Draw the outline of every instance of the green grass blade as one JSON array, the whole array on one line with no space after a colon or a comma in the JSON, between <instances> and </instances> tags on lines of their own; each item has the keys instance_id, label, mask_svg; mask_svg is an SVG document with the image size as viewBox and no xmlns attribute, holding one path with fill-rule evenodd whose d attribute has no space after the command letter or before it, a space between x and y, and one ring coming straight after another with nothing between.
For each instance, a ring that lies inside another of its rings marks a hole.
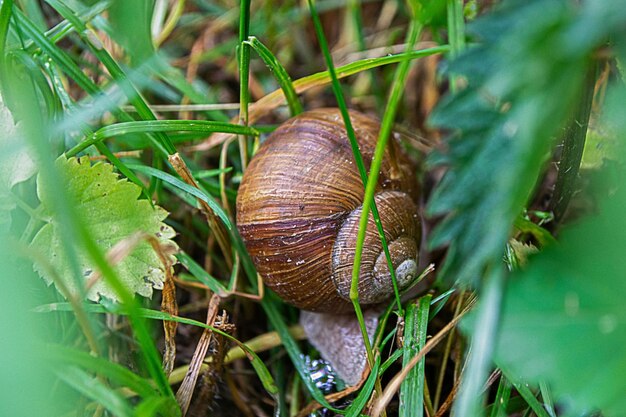
<instances>
[{"instance_id":1,"label":"green grass blade","mask_svg":"<svg viewBox=\"0 0 626 417\"><path fill-rule=\"evenodd\" d=\"M105 104L101 110L111 109L116 116L124 121L129 121L133 120L129 115L121 111L117 106L107 95L103 94L99 87L88 77L87 77L73 60L63 51L54 44L27 19L19 10L14 7L13 9L16 22L20 29L26 35L32 39L37 46L38 46L58 65L60 69L76 82L80 88L98 100L100 105ZM147 136L154 145L156 150L160 151L162 155L167 155L167 150L160 145L162 144L151 136Z\"/></svg>"},{"instance_id":2,"label":"green grass blade","mask_svg":"<svg viewBox=\"0 0 626 417\"><path fill-rule=\"evenodd\" d=\"M304 357L295 340L290 333L287 325L273 303L266 296L262 303L263 307L272 327L277 331L285 349L305 386L314 399L322 405L332 411L341 414L342 412L336 409L329 404L320 390L315 384L304 362Z\"/></svg>"},{"instance_id":3,"label":"green grass blade","mask_svg":"<svg viewBox=\"0 0 626 417\"><path fill-rule=\"evenodd\" d=\"M76 367L66 367L57 371L58 377L69 386L97 403L117 417L133 417L132 405L120 394L106 385L101 381Z\"/></svg>"},{"instance_id":4,"label":"green grass blade","mask_svg":"<svg viewBox=\"0 0 626 417\"><path fill-rule=\"evenodd\" d=\"M388 56L373 58L369 58L356 61L334 69L339 79L371 69L386 65L405 62L432 55L449 52L451 47L448 44L419 50L413 50ZM300 79L306 81L321 80L329 77L329 71L323 71Z\"/></svg>"},{"instance_id":5,"label":"green grass blade","mask_svg":"<svg viewBox=\"0 0 626 417\"><path fill-rule=\"evenodd\" d=\"M180 251L176 256L183 266L200 282L207 286L215 293L219 295L226 295L228 291L226 287L222 283L212 276L186 253Z\"/></svg>"},{"instance_id":6,"label":"green grass blade","mask_svg":"<svg viewBox=\"0 0 626 417\"><path fill-rule=\"evenodd\" d=\"M286 98L292 117L302 112L303 109L292 82L291 78L285 69L267 47L254 36L250 36L246 43L252 47L264 61L266 65L274 75Z\"/></svg>"},{"instance_id":7,"label":"green grass blade","mask_svg":"<svg viewBox=\"0 0 626 417\"><path fill-rule=\"evenodd\" d=\"M141 396L146 397L154 396L157 392L151 382L139 376L134 372L123 366L112 362L107 359L93 356L85 352L65 346L55 345L50 345L41 353L51 360L68 365L76 366L100 376L106 377L110 381L122 387L126 387Z\"/></svg>"},{"instance_id":8,"label":"green grass blade","mask_svg":"<svg viewBox=\"0 0 626 417\"><path fill-rule=\"evenodd\" d=\"M407 365L411 360L424 346L426 342L427 331L432 295L425 295L419 299L416 303L410 303L406 310L405 321L404 344L403 367ZM422 417L424 413L425 366L425 358L422 358L418 364L411 369L406 378L402 383L400 389L400 407L399 409L401 417Z\"/></svg>"},{"instance_id":9,"label":"green grass blade","mask_svg":"<svg viewBox=\"0 0 626 417\"><path fill-rule=\"evenodd\" d=\"M178 405L176 403L172 403L169 399L161 397L153 397L155 396L146 398L134 408L134 417L145 417L162 416L177 415L180 413L177 410Z\"/></svg>"},{"instance_id":10,"label":"green grass blade","mask_svg":"<svg viewBox=\"0 0 626 417\"><path fill-rule=\"evenodd\" d=\"M477 311L471 338L471 350L459 390L459 394L454 406L453 411L457 417L475 417L484 415L482 407L484 399L483 387L490 367L497 326L500 319L500 313L504 280L504 272L498 268L494 268L487 277L483 289Z\"/></svg>"},{"instance_id":11,"label":"green grass blade","mask_svg":"<svg viewBox=\"0 0 626 417\"><path fill-rule=\"evenodd\" d=\"M456 57L465 46L465 33L464 24L465 26L463 11L463 0L447 0L447 11L448 35L450 44L452 48L450 53L452 57ZM454 74L450 74L451 89L454 93L457 89L456 77Z\"/></svg>"},{"instance_id":12,"label":"green grass blade","mask_svg":"<svg viewBox=\"0 0 626 417\"><path fill-rule=\"evenodd\" d=\"M380 372L382 374L391 366L404 354L404 350L402 349L397 349L389 356L385 362L381 365Z\"/></svg>"},{"instance_id":13,"label":"green grass blade","mask_svg":"<svg viewBox=\"0 0 626 417\"><path fill-rule=\"evenodd\" d=\"M539 384L542 398L544 402L544 407L550 417L557 417L556 410L555 412L554 404L550 390L548 386L544 381Z\"/></svg>"},{"instance_id":14,"label":"green grass blade","mask_svg":"<svg viewBox=\"0 0 626 417\"><path fill-rule=\"evenodd\" d=\"M71 149L65 154L69 157L75 155L92 145L102 141L107 138L128 134L150 132L196 132L209 133L218 132L258 136L259 132L254 128L221 122L201 120L146 120L142 121L125 122L104 126L94 133L88 138Z\"/></svg>"},{"instance_id":15,"label":"green grass blade","mask_svg":"<svg viewBox=\"0 0 626 417\"><path fill-rule=\"evenodd\" d=\"M380 356L378 356L370 373L365 383L359 391L359 393L352 403L348 408L345 415L348 417L355 417L360 416L361 411L366 405L369 400L374 389L377 378L379 374L380 364Z\"/></svg>"},{"instance_id":16,"label":"green grass blade","mask_svg":"<svg viewBox=\"0 0 626 417\"><path fill-rule=\"evenodd\" d=\"M5 82L4 78L6 73L6 66L5 62L7 54L6 47L9 25L12 13L13 0L4 0L0 8L0 80L4 86Z\"/></svg>"},{"instance_id":17,"label":"green grass blade","mask_svg":"<svg viewBox=\"0 0 626 417\"><path fill-rule=\"evenodd\" d=\"M447 0L447 18L449 42L452 48L451 53L453 57L459 54L465 48L465 26L463 4L463 0Z\"/></svg>"},{"instance_id":18,"label":"green grass blade","mask_svg":"<svg viewBox=\"0 0 626 417\"><path fill-rule=\"evenodd\" d=\"M128 165L130 168L147 175L157 178L170 184L207 203L209 206L220 219L229 231L232 231L234 228L228 216L209 194L205 193L203 190L193 187L181 180L165 172L148 166L131 164L133 165Z\"/></svg>"},{"instance_id":19,"label":"green grass blade","mask_svg":"<svg viewBox=\"0 0 626 417\"><path fill-rule=\"evenodd\" d=\"M250 98L249 83L250 49L249 45L245 43L249 36L250 16L250 0L240 0L239 42L237 52L239 68L240 88L240 104L239 123L244 126L248 124L248 110ZM239 136L239 148L242 167L247 166L247 142L245 136Z\"/></svg>"},{"instance_id":20,"label":"green grass blade","mask_svg":"<svg viewBox=\"0 0 626 417\"><path fill-rule=\"evenodd\" d=\"M12 50L7 55L12 58L18 60L29 74L33 82L43 99L43 103L46 110L47 120L56 120L62 113L62 104L51 88L49 81L41 70L38 64L31 55L28 54L21 50Z\"/></svg>"},{"instance_id":21,"label":"green grass blade","mask_svg":"<svg viewBox=\"0 0 626 417\"><path fill-rule=\"evenodd\" d=\"M124 176L140 187L142 191L142 195L153 205L153 202L149 192L145 185L128 166L124 163L111 152L104 144L100 143L96 143L95 145L99 152L109 160Z\"/></svg>"},{"instance_id":22,"label":"green grass blade","mask_svg":"<svg viewBox=\"0 0 626 417\"><path fill-rule=\"evenodd\" d=\"M588 69L582 88L582 96L573 116L563 134L562 153L559 163L559 168L550 207L557 222L561 221L572 197L579 189L579 171L584 149L595 92L596 80L599 66L598 62Z\"/></svg>"},{"instance_id":23,"label":"green grass blade","mask_svg":"<svg viewBox=\"0 0 626 417\"><path fill-rule=\"evenodd\" d=\"M117 63L106 50L100 45L94 45L93 41L86 35L91 32L87 27L71 9L58 0L46 0L55 10L76 27L77 33L83 42L87 44L92 52L105 67L124 92L130 102L136 109L139 115L146 120L156 120L156 117L152 111L136 89L129 78ZM167 135L161 132L155 132L157 138L168 154L176 153L176 149Z\"/></svg>"},{"instance_id":24,"label":"green grass blade","mask_svg":"<svg viewBox=\"0 0 626 417\"><path fill-rule=\"evenodd\" d=\"M90 80L72 60L67 53L64 52L53 43L26 18L19 9L14 7L13 9L16 22L20 29L29 38L62 68L62 70L66 73L85 91L91 95L98 95L100 92L99 88Z\"/></svg>"},{"instance_id":25,"label":"green grass blade","mask_svg":"<svg viewBox=\"0 0 626 417\"><path fill-rule=\"evenodd\" d=\"M18 4L25 12L30 20L42 29L46 28L46 18L43 11L40 3L36 0L19 0Z\"/></svg>"},{"instance_id":26,"label":"green grass blade","mask_svg":"<svg viewBox=\"0 0 626 417\"><path fill-rule=\"evenodd\" d=\"M535 414L539 417L550 417L550 415L536 397L535 395L527 384L520 382L512 382L513 386L525 400ZM504 372L503 370L503 374L506 375Z\"/></svg>"},{"instance_id":27,"label":"green grass blade","mask_svg":"<svg viewBox=\"0 0 626 417\"><path fill-rule=\"evenodd\" d=\"M54 44L62 40L70 34L75 32L75 27L66 19L63 20L50 29L44 32L44 36L50 40ZM92 5L84 10L78 15L81 20L86 23L91 21L110 7L112 0L103 0ZM28 53L33 54L36 52L36 43L31 39L25 39L21 45ZM36 24L34 27L40 31L44 31L46 27L40 27Z\"/></svg>"},{"instance_id":28,"label":"green grass blade","mask_svg":"<svg viewBox=\"0 0 626 417\"><path fill-rule=\"evenodd\" d=\"M507 417L507 412L506 412L510 397L512 385L508 379L503 375L500 378L500 382L498 388L491 410L490 417Z\"/></svg>"},{"instance_id":29,"label":"green grass blade","mask_svg":"<svg viewBox=\"0 0 626 417\"><path fill-rule=\"evenodd\" d=\"M199 321L171 315L162 311L140 308L136 311L141 318L168 321L173 321L179 323L191 325L210 330L232 341L244 350L254 369L267 392L273 396L277 394L278 390L270 373L262 360L251 349L234 337L223 331ZM126 306L116 305L111 305L107 307L99 304L87 304L86 309L89 313L105 314L109 313L124 315L129 315L129 310ZM58 303L54 304L41 306L34 310L37 312L68 311L72 311L72 306L68 303Z\"/></svg>"}]
</instances>

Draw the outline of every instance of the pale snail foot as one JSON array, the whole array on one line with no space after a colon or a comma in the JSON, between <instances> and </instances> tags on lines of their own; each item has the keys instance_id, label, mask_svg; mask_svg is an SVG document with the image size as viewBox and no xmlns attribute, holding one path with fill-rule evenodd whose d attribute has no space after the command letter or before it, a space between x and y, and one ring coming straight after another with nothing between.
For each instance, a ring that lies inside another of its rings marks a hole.
<instances>
[{"instance_id":1,"label":"pale snail foot","mask_svg":"<svg viewBox=\"0 0 626 417\"><path fill-rule=\"evenodd\" d=\"M347 385L354 386L360 381L367 364L366 351L362 335L357 318L354 314L316 313L302 310L300 317L300 323L311 344L319 351L322 358L329 362L336 373ZM373 340L380 313L376 308L363 311L365 325L371 343Z\"/></svg>"}]
</instances>

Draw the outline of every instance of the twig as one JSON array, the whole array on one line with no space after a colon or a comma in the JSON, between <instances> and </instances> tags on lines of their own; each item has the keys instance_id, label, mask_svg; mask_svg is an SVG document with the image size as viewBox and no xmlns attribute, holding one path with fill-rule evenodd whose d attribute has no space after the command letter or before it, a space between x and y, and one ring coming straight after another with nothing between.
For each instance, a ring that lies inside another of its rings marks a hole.
<instances>
[{"instance_id":1,"label":"twig","mask_svg":"<svg viewBox=\"0 0 626 417\"><path fill-rule=\"evenodd\" d=\"M210 329L205 329L202 334L191 361L185 378L176 394L176 398L181 408L182 416L185 416L190 404L194 389L205 357L210 344L213 333ZM213 326L216 319L220 301L220 297L214 294L209 304L206 323L209 326Z\"/></svg>"}]
</instances>

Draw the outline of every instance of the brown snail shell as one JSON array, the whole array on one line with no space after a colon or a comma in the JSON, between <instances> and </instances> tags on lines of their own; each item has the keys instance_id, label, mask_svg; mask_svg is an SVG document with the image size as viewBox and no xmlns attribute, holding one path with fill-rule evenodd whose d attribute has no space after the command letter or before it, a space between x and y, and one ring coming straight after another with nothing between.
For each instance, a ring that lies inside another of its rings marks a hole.
<instances>
[{"instance_id":1,"label":"brown snail shell","mask_svg":"<svg viewBox=\"0 0 626 417\"><path fill-rule=\"evenodd\" d=\"M261 146L244 173L237 198L237 226L255 265L265 283L283 299L302 309L323 312L341 312L350 310L349 293L356 239L364 190L339 109L310 110L281 124ZM421 229L416 201L419 191L413 164L392 137L382 163L375 198L400 287L406 286L416 277ZM362 260L359 287L360 303L365 304L379 304L394 295L386 260L373 218L370 214ZM352 110L350 116L367 170L372 159L380 126L377 120Z\"/></svg>"}]
</instances>

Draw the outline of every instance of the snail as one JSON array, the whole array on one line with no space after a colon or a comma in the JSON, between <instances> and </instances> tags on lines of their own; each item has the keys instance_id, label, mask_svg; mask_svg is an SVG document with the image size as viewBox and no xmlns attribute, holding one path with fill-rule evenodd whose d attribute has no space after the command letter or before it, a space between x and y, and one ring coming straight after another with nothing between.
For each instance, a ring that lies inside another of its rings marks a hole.
<instances>
[{"instance_id":1,"label":"snail","mask_svg":"<svg viewBox=\"0 0 626 417\"><path fill-rule=\"evenodd\" d=\"M324 355L324 347L320 348L314 341L324 339L324 335L347 333L346 328L352 326L357 340L361 337L352 315L337 316L354 311L349 296L357 235L361 213L364 189L339 109L325 108L305 112L281 124L261 145L243 175L236 202L236 222L243 241L264 283L284 300L300 309L320 314L305 313L306 321L303 326L312 343ZM418 276L419 246L421 238L421 222L417 202L420 190L415 176L416 168L392 136L385 153L374 198L388 245L399 288L405 288ZM362 306L375 306L391 299L394 292L388 264L374 220L370 213L366 234L359 279L359 301ZM372 159L380 126L377 120L356 111L350 111L350 116L367 170ZM340 377L356 384L360 375L342 375L337 368ZM329 350L360 350L342 343ZM334 332L324 328L325 323L335 327ZM357 362L364 364L364 355Z\"/></svg>"}]
</instances>

